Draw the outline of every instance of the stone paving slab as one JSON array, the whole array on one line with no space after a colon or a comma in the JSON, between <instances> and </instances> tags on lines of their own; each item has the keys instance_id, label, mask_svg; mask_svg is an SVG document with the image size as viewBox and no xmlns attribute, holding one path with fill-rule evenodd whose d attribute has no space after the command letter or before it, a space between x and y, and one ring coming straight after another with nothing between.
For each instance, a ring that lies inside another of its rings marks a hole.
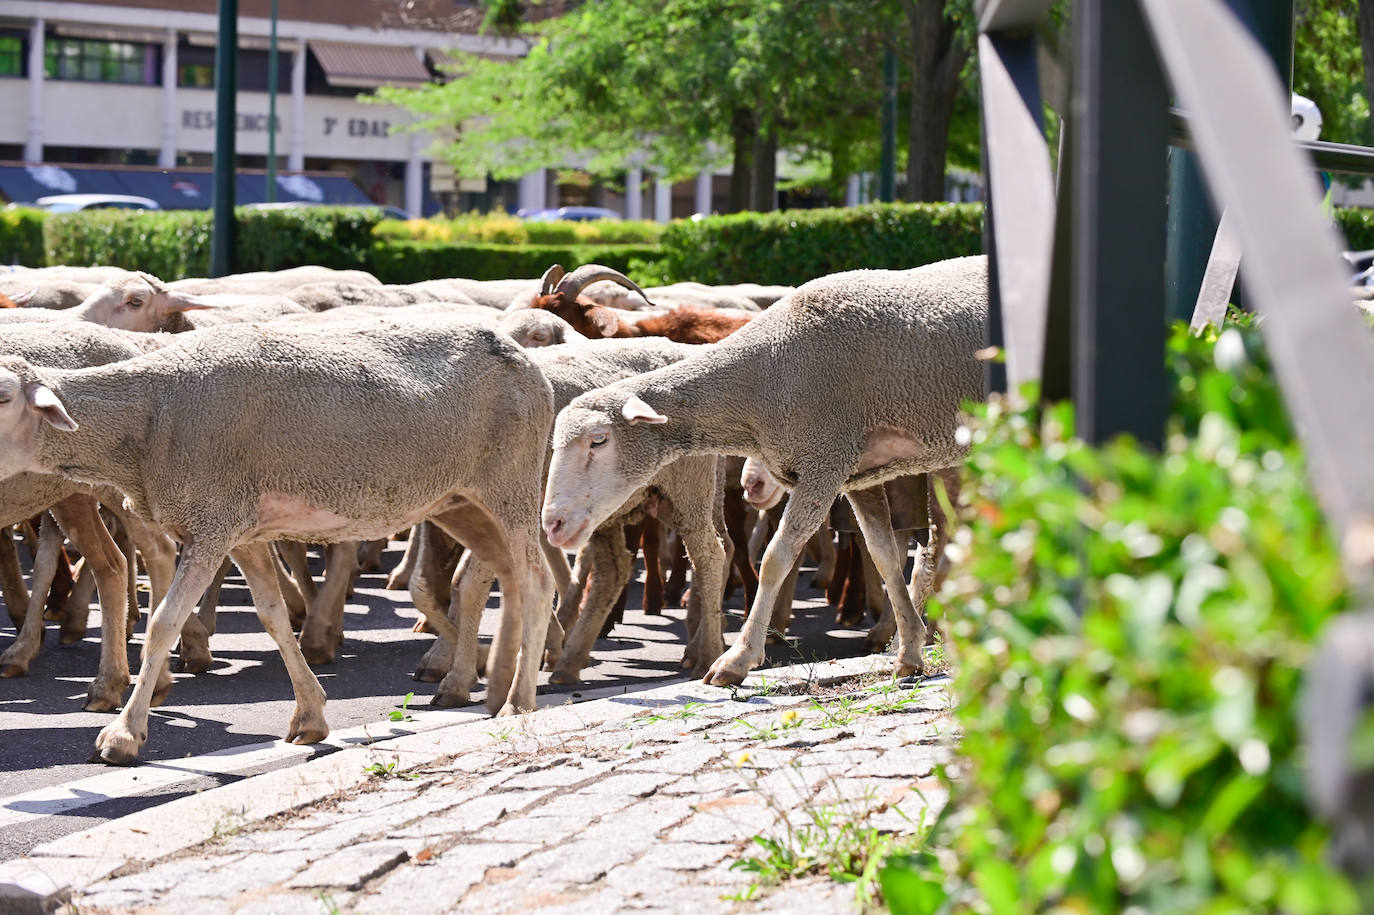
<instances>
[{"instance_id":1,"label":"stone paving slab","mask_svg":"<svg viewBox=\"0 0 1374 915\"><path fill-rule=\"evenodd\" d=\"M26 859L1 866L50 875L56 899L70 893L69 912L510 912L853 911L853 888L812 877L750 895L753 875L731 865L757 851L753 836L783 837L820 807L858 823L908 833L944 800L931 773L949 755L949 719L943 687L865 689L855 679L881 680L892 659L877 656L769 670L764 692L755 678L735 692L682 683L509 719L463 723L336 753L289 770L264 774L41 845Z\"/></svg>"}]
</instances>

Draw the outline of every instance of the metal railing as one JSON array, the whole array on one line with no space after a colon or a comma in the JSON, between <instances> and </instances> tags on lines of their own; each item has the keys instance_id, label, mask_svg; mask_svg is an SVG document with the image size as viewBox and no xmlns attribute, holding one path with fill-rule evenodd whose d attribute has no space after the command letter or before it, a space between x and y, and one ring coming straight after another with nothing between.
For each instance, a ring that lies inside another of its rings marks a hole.
<instances>
[{"instance_id":1,"label":"metal railing","mask_svg":"<svg viewBox=\"0 0 1374 915\"><path fill-rule=\"evenodd\" d=\"M1193 150L1225 228L1212 252L1230 248L1233 261L1243 252L1248 303L1258 312L1283 393L1304 445L1312 484L1341 546L1345 567L1362 607L1374 606L1374 408L1350 409L1351 399L1374 395L1374 346L1341 274L1340 235L1323 217L1311 167L1374 175L1374 149L1289 139L1289 96L1268 55L1231 8L1236 0L1074 0L1069 103L1064 117L1057 182L1042 129L1036 33L1051 0L981 0L977 3L990 266L990 342L1006 351L1006 368L989 371L992 391L1039 378L1045 399L1073 399L1079 435L1096 443L1126 432L1147 443L1160 441L1166 416L1164 277L1167 178L1165 149L1171 141ZM1349 733L1374 685L1374 611L1334 620L1310 678L1307 733L1314 760L1309 785L1316 808L1336 823L1338 837L1374 834L1374 823L1359 821L1361 805L1351 803L1362 777L1347 765ZM1362 863L1374 867L1374 849L1366 844ZM1188 114L1171 111L1171 96Z\"/></svg>"}]
</instances>

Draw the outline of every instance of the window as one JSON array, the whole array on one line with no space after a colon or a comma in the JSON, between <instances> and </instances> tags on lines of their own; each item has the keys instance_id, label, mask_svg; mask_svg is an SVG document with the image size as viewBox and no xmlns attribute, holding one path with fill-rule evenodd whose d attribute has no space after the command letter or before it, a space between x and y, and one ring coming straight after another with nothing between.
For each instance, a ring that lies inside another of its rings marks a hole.
<instances>
[{"instance_id":1,"label":"window","mask_svg":"<svg viewBox=\"0 0 1374 915\"><path fill-rule=\"evenodd\" d=\"M153 85L157 84L157 50L155 46L130 43L68 38L49 38L45 43L45 69L47 77L55 79Z\"/></svg>"},{"instance_id":2,"label":"window","mask_svg":"<svg viewBox=\"0 0 1374 915\"><path fill-rule=\"evenodd\" d=\"M24 75L23 58L24 44L23 40L17 37L0 35L0 77L20 77Z\"/></svg>"}]
</instances>

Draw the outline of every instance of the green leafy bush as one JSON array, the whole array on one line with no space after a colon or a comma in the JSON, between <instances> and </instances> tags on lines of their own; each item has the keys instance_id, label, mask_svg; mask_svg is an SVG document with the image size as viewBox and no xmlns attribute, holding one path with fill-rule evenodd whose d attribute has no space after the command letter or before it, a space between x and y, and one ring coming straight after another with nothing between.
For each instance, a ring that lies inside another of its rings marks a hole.
<instances>
[{"instance_id":1,"label":"green leafy bush","mask_svg":"<svg viewBox=\"0 0 1374 915\"><path fill-rule=\"evenodd\" d=\"M948 852L892 862L883 882L893 912L1279 912L1332 915L1362 909L1354 888L1324 862L1326 832L1310 818L1303 796L1295 704L1305 663L1324 623L1345 607L1346 594L1337 553L1311 492L1273 377L1254 329L1228 330L1222 347L1176 332L1168 350L1177 403L1162 455L1122 440L1096 449L1072 438L1072 410L1060 405L1040 416L996 400L978 411L950 580L936 603L960 655L956 685L962 761L931 844Z\"/></svg>"},{"instance_id":2,"label":"green leafy bush","mask_svg":"<svg viewBox=\"0 0 1374 915\"><path fill-rule=\"evenodd\" d=\"M46 214L36 208L21 207L13 209L0 209L0 264L16 264L31 267L45 266L43 243L43 227Z\"/></svg>"},{"instance_id":3,"label":"green leafy bush","mask_svg":"<svg viewBox=\"0 0 1374 915\"><path fill-rule=\"evenodd\" d=\"M539 277L552 263L559 263L569 270L586 263L598 263L624 271L628 270L631 259L649 260L657 256L657 248L640 245L581 245L559 246L476 244L391 241L383 240L374 245L371 261L375 275L385 283L408 283L443 277L465 277L479 280Z\"/></svg>"},{"instance_id":4,"label":"green leafy bush","mask_svg":"<svg viewBox=\"0 0 1374 915\"><path fill-rule=\"evenodd\" d=\"M793 285L830 273L859 268L906 269L947 258L982 253L982 206L977 204L872 204L850 208L784 211L769 213L746 213L672 222L659 240L663 254L656 270L652 264L636 265L631 275L642 285L692 280L710 284L746 282Z\"/></svg>"},{"instance_id":5,"label":"green leafy bush","mask_svg":"<svg viewBox=\"0 0 1374 915\"><path fill-rule=\"evenodd\" d=\"M207 211L136 212L112 210L96 210L50 216L43 231L45 252L48 264L85 265L105 264L146 271L166 280L209 274L212 214ZM325 207L271 210L240 208L235 211L237 234L234 268L236 272L279 269L310 264L341 268L368 269L378 211L370 208Z\"/></svg>"},{"instance_id":6,"label":"green leafy bush","mask_svg":"<svg viewBox=\"0 0 1374 915\"><path fill-rule=\"evenodd\" d=\"M1345 236L1348 250L1367 250L1374 249L1374 210L1363 208L1340 208L1334 210L1335 221Z\"/></svg>"}]
</instances>

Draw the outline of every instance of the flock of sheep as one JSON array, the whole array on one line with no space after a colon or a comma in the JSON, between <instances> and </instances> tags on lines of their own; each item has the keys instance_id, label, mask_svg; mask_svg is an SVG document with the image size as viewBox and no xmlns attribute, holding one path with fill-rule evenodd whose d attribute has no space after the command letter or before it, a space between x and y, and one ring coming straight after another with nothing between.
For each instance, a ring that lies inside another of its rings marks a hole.
<instances>
[{"instance_id":1,"label":"flock of sheep","mask_svg":"<svg viewBox=\"0 0 1374 915\"><path fill-rule=\"evenodd\" d=\"M218 589L231 557L248 583L257 614L282 654L297 699L286 739L306 744L326 737L325 694L308 665L331 660L340 643L345 595L358 561L401 531L411 532L397 573L437 640L418 665L417 679L439 680L436 704L462 704L483 672L491 711L506 715L533 709L538 671L547 664L555 682L575 683L630 576L634 549L671 529L670 561L680 543L693 570L683 666L717 685L737 684L762 661L769 631L786 629L798 563L809 542L834 553L825 522L838 494L847 496L870 560L838 563L881 579L889 602L869 641L880 646L897 637L897 675L923 671L923 603L934 588L948 530L935 497L917 527L930 527L909 584L904 578L908 534L894 532L886 483L920 473L956 486L962 401L981 398L987 260L971 256L904 271L851 271L790 287L677 285L644 290L608 267L551 268L541 280L437 280L391 287L362 272L309 268L172 282L117 268L15 268L1 280L0 343L0 525L41 516L29 594L10 537L0 542L0 585L19 635L0 657L0 677L24 675L39 650L48 591L65 568L64 537L81 553L102 609L100 666L86 708L114 711L130 681L125 640L138 611L133 572L141 555L154 604L134 692L95 743L108 763L134 763L146 738L149 707L163 701L172 683L169 658L179 638L178 670L207 669ZM757 571L749 560L744 504L767 510L789 495ZM733 573L752 600L745 628L727 651L720 602ZM476 627L494 580L502 595L499 627L484 661ZM317 588L305 564L303 543L327 544L325 582ZM76 639L84 629L84 603L63 634ZM655 552L649 578L662 582Z\"/></svg>"}]
</instances>

